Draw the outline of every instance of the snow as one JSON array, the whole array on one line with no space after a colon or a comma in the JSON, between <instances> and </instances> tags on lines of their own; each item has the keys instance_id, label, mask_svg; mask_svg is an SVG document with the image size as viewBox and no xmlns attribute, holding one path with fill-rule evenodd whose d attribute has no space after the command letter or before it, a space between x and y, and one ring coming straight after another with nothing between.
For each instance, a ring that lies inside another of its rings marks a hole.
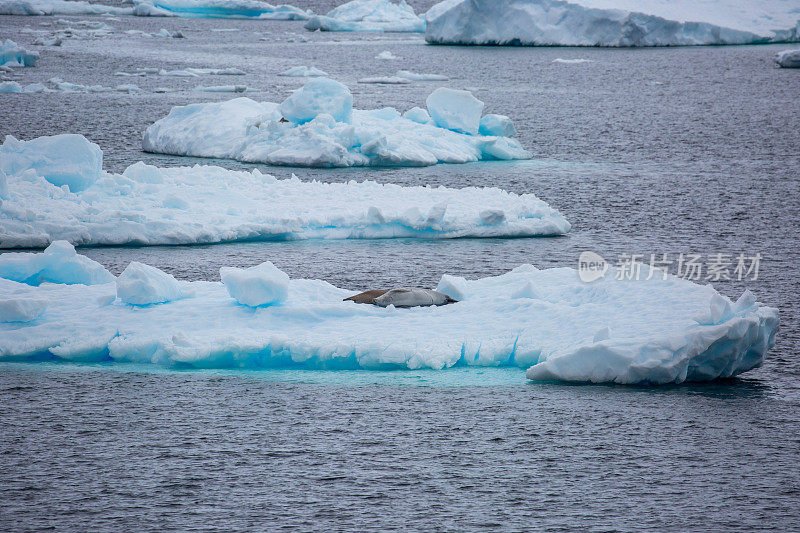
<instances>
[{"instance_id":1,"label":"snow","mask_svg":"<svg viewBox=\"0 0 800 533\"><path fill-rule=\"evenodd\" d=\"M325 72L315 67L300 66L296 66L288 69L280 74L281 76L294 77L325 77L329 75Z\"/></svg>"},{"instance_id":2,"label":"snow","mask_svg":"<svg viewBox=\"0 0 800 533\"><path fill-rule=\"evenodd\" d=\"M267 261L262 264L247 268L224 267L220 268L220 277L229 295L242 305L254 307L273 305L283 302L287 299L290 281L289 276L277 268L271 262Z\"/></svg>"},{"instance_id":3,"label":"snow","mask_svg":"<svg viewBox=\"0 0 800 533\"><path fill-rule=\"evenodd\" d=\"M797 42L800 38L800 10L795 0L768 0L761 2L744 2L737 0L563 0L447 0L432 7L426 15L426 40L431 43L450 44L500 44L550 46L651 46L745 44L769 42Z\"/></svg>"},{"instance_id":4,"label":"snow","mask_svg":"<svg viewBox=\"0 0 800 533\"><path fill-rule=\"evenodd\" d=\"M775 62L779 65L784 68L800 68L800 49L796 50L789 50L783 51L777 54L774 58Z\"/></svg>"},{"instance_id":5,"label":"snow","mask_svg":"<svg viewBox=\"0 0 800 533\"><path fill-rule=\"evenodd\" d=\"M425 238L504 237L556 235L566 234L571 227L562 215L532 194L519 195L493 188L406 187L369 181L338 183L305 182L295 178L280 180L257 171L236 171L210 166L159 168L139 162L127 168L122 175L103 172L97 181L77 193L51 183L37 173L39 157L30 156L31 169L17 165L6 177L6 188L0 209L0 248L42 247L61 238L77 245L144 245L210 243L263 239L356 238ZM82 164L73 157L64 157L65 163L79 169ZM88 171L94 171L94 155L90 153Z\"/></svg>"},{"instance_id":6,"label":"snow","mask_svg":"<svg viewBox=\"0 0 800 533\"><path fill-rule=\"evenodd\" d=\"M38 285L42 283L95 285L108 283L114 280L114 276L107 271L102 265L82 255L78 255L72 245L65 241L56 241L51 244L41 253L3 253L0 257L0 278L10 280L29 285Z\"/></svg>"},{"instance_id":7,"label":"snow","mask_svg":"<svg viewBox=\"0 0 800 533\"><path fill-rule=\"evenodd\" d=\"M442 87L437 89L427 97L426 102L428 110L436 125L454 131L474 135L478 133L481 116L485 104L476 98L468 91L446 88Z\"/></svg>"},{"instance_id":8,"label":"snow","mask_svg":"<svg viewBox=\"0 0 800 533\"><path fill-rule=\"evenodd\" d=\"M305 25L307 30L336 31L385 32L404 32L421 33L425 31L425 22L423 17L417 15L412 8L403 0L398 3L387 0L353 0L335 8L325 15L312 16Z\"/></svg>"},{"instance_id":9,"label":"snow","mask_svg":"<svg viewBox=\"0 0 800 533\"><path fill-rule=\"evenodd\" d=\"M102 169L102 151L96 144L89 142L84 136L72 134L63 134L47 137L42 137L29 141L21 141L9 135L0 149L0 170L10 176L31 170L36 176L40 176L56 186L67 186L70 191L75 192L85 189L100 177Z\"/></svg>"},{"instance_id":10,"label":"snow","mask_svg":"<svg viewBox=\"0 0 800 533\"><path fill-rule=\"evenodd\" d=\"M734 303L711 288L673 277L617 281L613 275L589 284L580 281L575 270L566 268L540 270L527 264L503 275L474 280L453 277L439 284L440 293L457 283L462 287L462 301L441 307L387 308L341 301L354 293L320 280L290 279L285 299L273 305L254 308L239 304L220 282L185 282L190 296L140 310L116 298L115 284L77 286L44 284L34 287L0 279L0 298L30 298L49 302L46 311L33 322L0 325L0 358L40 358L43 352L63 360L126 362L198 368L258 368L269 367L401 369L444 369L454 366L507 366L527 369L529 379L586 382L665 384L735 376L760 365L773 344L778 321L777 310L758 303L748 290ZM536 296L520 298L511 296L526 287L536 287Z\"/></svg>"},{"instance_id":11,"label":"snow","mask_svg":"<svg viewBox=\"0 0 800 533\"><path fill-rule=\"evenodd\" d=\"M171 302L192 295L193 289L183 287L181 283L171 275L149 265L133 261L125 269L116 280L116 295L123 303L138 306Z\"/></svg>"},{"instance_id":12,"label":"snow","mask_svg":"<svg viewBox=\"0 0 800 533\"><path fill-rule=\"evenodd\" d=\"M455 91L458 101L449 101L446 96L453 94L447 90L431 100L439 118L437 125L421 123L403 117L393 108L366 111L349 109L352 97L346 87L332 80L316 77L281 104L239 98L228 101L174 107L168 115L146 129L143 140L143 149L150 152L230 159L279 165L320 167L375 166L423 166L441 163L461 163L484 160L526 159L530 157L517 140L506 137L477 136L482 103L464 91ZM436 126L443 125L473 133L468 135ZM282 116L290 122L279 122Z\"/></svg>"},{"instance_id":13,"label":"snow","mask_svg":"<svg viewBox=\"0 0 800 533\"><path fill-rule=\"evenodd\" d=\"M479 128L480 135L493 136L512 137L516 134L516 130L510 118L506 116L495 114L487 114L480 119Z\"/></svg>"},{"instance_id":14,"label":"snow","mask_svg":"<svg viewBox=\"0 0 800 533\"><path fill-rule=\"evenodd\" d=\"M0 295L0 322L29 322L38 318L47 306L47 300L27 297L16 297L12 294Z\"/></svg>"},{"instance_id":15,"label":"snow","mask_svg":"<svg viewBox=\"0 0 800 533\"><path fill-rule=\"evenodd\" d=\"M312 79L282 102L279 109L284 118L295 124L304 124L314 119L321 114L326 114L330 116L337 122L349 123L352 119L353 103L353 98L349 89L337 81L326 78Z\"/></svg>"},{"instance_id":16,"label":"snow","mask_svg":"<svg viewBox=\"0 0 800 533\"><path fill-rule=\"evenodd\" d=\"M33 67L39 58L38 52L31 52L24 49L11 40L0 41L0 67Z\"/></svg>"}]
</instances>

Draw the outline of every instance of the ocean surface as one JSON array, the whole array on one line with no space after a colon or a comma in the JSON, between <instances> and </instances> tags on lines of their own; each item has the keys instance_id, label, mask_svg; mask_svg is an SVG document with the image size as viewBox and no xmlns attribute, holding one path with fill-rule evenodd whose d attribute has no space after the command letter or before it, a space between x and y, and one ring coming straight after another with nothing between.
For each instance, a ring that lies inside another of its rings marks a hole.
<instances>
[{"instance_id":1,"label":"ocean surface","mask_svg":"<svg viewBox=\"0 0 800 533\"><path fill-rule=\"evenodd\" d=\"M785 46L616 49L460 47L427 46L421 36L306 32L299 21L58 17L0 17L0 36L29 46L38 34L86 20L107 22L117 30L110 37L66 39L61 47L36 47L42 56L37 66L1 76L25 84L57 78L87 85L139 84L144 93L0 95L0 134L26 139L59 133L80 133L102 146L107 170L118 171L139 160L162 166L212 164L325 181L369 179L408 185L489 186L535 194L561 211L574 226L568 237L535 239L423 241L411 240L241 243L204 246L93 248L79 250L118 273L132 260L148 263L187 280L218 280L219 266L250 266L268 259L293 277L319 278L355 291L390 285L435 286L444 272L471 278L500 274L520 264L576 267L580 251L593 250L613 263L623 254L762 255L757 279L714 282L714 287L734 299L746 288L782 313L777 343L761 367L734 380L658 388L531 383L520 369L452 369L440 371L187 371L117 364L0 363L0 530L153 531L193 530L422 531L512 530L800 530L800 112L800 71L775 68L770 57ZM390 169L297 169L141 153L141 132L176 104L227 99L233 95L192 92L196 85L245 84L259 90L248 97L280 102L305 80L276 76L296 64L319 67L352 88L357 109L423 106L426 96L440 85L471 89L489 111L513 117L521 143L535 155L530 161ZM177 69L188 67L240 67L247 76L122 78L113 73L147 67ZM389 86L356 83L362 77L392 74L401 69L448 75L451 81ZM132 28L155 33L162 28L184 32L185 39L144 38L121 33ZM295 3L322 13L334 2ZM592 60L581 64L553 63L556 58ZM389 49L398 60L375 59ZM177 92L155 94L154 87L170 87Z\"/></svg>"}]
</instances>

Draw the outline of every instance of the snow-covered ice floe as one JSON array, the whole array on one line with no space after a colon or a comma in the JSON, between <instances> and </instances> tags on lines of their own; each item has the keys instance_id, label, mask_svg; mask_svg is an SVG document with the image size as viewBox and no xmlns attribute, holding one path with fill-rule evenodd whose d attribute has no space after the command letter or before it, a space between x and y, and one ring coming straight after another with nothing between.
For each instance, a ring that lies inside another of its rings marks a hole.
<instances>
[{"instance_id":1,"label":"snow-covered ice floe","mask_svg":"<svg viewBox=\"0 0 800 533\"><path fill-rule=\"evenodd\" d=\"M24 49L14 42L10 40L0 41L0 67L33 67L39 58L38 52L32 52Z\"/></svg>"},{"instance_id":2,"label":"snow-covered ice floe","mask_svg":"<svg viewBox=\"0 0 800 533\"><path fill-rule=\"evenodd\" d=\"M800 9L796 1L768 0L757 2L745 2L738 0L573 0L447 0L432 7L426 14L426 40L431 43L444 44L560 46L656 46L746 44L772 42L795 42L800 40Z\"/></svg>"},{"instance_id":3,"label":"snow-covered ice floe","mask_svg":"<svg viewBox=\"0 0 800 533\"><path fill-rule=\"evenodd\" d=\"M77 245L166 244L187 244L270 239L275 240L321 238L438 238L552 236L567 233L571 226L560 213L532 194L519 195L494 188L405 187L368 181L339 183L306 182L295 178L280 180L257 171L234 171L212 166L159 168L138 162L119 174L102 172L102 153L98 146L77 135L60 135L24 142L8 136L0 151L0 248L42 247L61 238Z\"/></svg>"},{"instance_id":4,"label":"snow-covered ice floe","mask_svg":"<svg viewBox=\"0 0 800 533\"><path fill-rule=\"evenodd\" d=\"M133 6L112 6L79 0L75 1L59 0L0 0L0 15L99 15L103 14L147 16L169 16L205 18L250 18L276 20L307 20L313 13L290 5L274 5L258 0L134 0L127 2Z\"/></svg>"},{"instance_id":5,"label":"snow-covered ice floe","mask_svg":"<svg viewBox=\"0 0 800 533\"><path fill-rule=\"evenodd\" d=\"M800 68L800 49L796 50L789 50L783 51L779 53L774 56L774 61L780 66L784 68Z\"/></svg>"},{"instance_id":6,"label":"snow-covered ice floe","mask_svg":"<svg viewBox=\"0 0 800 533\"><path fill-rule=\"evenodd\" d=\"M335 31L380 32L400 32L421 33L425 31L425 21L423 17L416 14L411 6L402 0L398 4L388 0L352 0L333 9L325 15L316 15L311 17L304 27L309 30Z\"/></svg>"},{"instance_id":7,"label":"snow-covered ice floe","mask_svg":"<svg viewBox=\"0 0 800 533\"><path fill-rule=\"evenodd\" d=\"M484 160L529 159L530 155L515 138L478 134L483 104L465 91L439 88L426 100L430 115L415 113L407 117L390 107L376 110L353 110L350 90L338 82L325 78L314 78L280 104L240 98L224 102L205 103L174 107L168 115L147 128L143 138L144 151L181 155L232 159L280 165L319 167L378 166L423 166L441 163L463 163Z\"/></svg>"},{"instance_id":8,"label":"snow-covered ice floe","mask_svg":"<svg viewBox=\"0 0 800 533\"><path fill-rule=\"evenodd\" d=\"M221 268L222 282L180 282L150 266L133 262L119 278L105 283L84 284L42 283L37 286L0 278L0 340L0 360L39 360L47 356L61 360L131 362L189 368L244 368L295 367L321 369L444 369L454 366L514 366L526 369L530 380L663 384L731 377L759 366L773 344L778 322L778 310L759 304L748 290L735 303L709 287L672 277L619 281L612 275L590 284L580 281L575 270L568 268L541 270L526 264L500 276L471 280L444 275L436 289L460 301L442 307L385 308L342 301L353 293L320 280L291 279L269 263L246 270ZM0 262L34 263L41 254L5 254L0 257ZM67 255L67 243L54 243ZM85 267L95 269L99 266L88 259Z\"/></svg>"},{"instance_id":9,"label":"snow-covered ice floe","mask_svg":"<svg viewBox=\"0 0 800 533\"><path fill-rule=\"evenodd\" d=\"M134 0L134 14L142 16L172 16L202 18L248 18L272 20L307 20L313 13L291 5L273 5L260 0Z\"/></svg>"},{"instance_id":10,"label":"snow-covered ice floe","mask_svg":"<svg viewBox=\"0 0 800 533\"><path fill-rule=\"evenodd\" d=\"M288 69L280 74L280 76L293 77L325 77L329 75L327 73L315 67L300 66L296 66Z\"/></svg>"}]
</instances>

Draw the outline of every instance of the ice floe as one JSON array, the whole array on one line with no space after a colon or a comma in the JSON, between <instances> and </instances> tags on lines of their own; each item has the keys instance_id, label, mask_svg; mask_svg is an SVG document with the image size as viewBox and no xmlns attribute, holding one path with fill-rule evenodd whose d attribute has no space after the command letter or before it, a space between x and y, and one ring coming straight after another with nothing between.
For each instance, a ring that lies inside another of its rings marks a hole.
<instances>
[{"instance_id":1,"label":"ice floe","mask_svg":"<svg viewBox=\"0 0 800 533\"><path fill-rule=\"evenodd\" d=\"M408 84L412 82L406 78L403 78L395 76L377 76L375 77L368 77L359 79L357 83L372 84Z\"/></svg>"},{"instance_id":2,"label":"ice floe","mask_svg":"<svg viewBox=\"0 0 800 533\"><path fill-rule=\"evenodd\" d=\"M10 280L29 285L39 285L43 283L96 285L115 281L115 277L100 264L83 255L78 255L71 243L64 241L56 241L51 244L41 253L8 253L0 254L0 278Z\"/></svg>"},{"instance_id":3,"label":"ice floe","mask_svg":"<svg viewBox=\"0 0 800 533\"><path fill-rule=\"evenodd\" d=\"M194 88L195 91L204 92L234 93L243 93L253 90L244 85L220 85L218 86L198 86Z\"/></svg>"},{"instance_id":4,"label":"ice floe","mask_svg":"<svg viewBox=\"0 0 800 533\"><path fill-rule=\"evenodd\" d=\"M571 227L562 215L532 194L519 195L494 188L405 187L368 181L339 183L306 182L295 178L280 180L257 171L234 171L212 166L160 168L137 162L120 174L101 172L96 146L80 136L61 135L25 142L8 137L0 152L0 195L0 248L42 247L61 239L77 245L132 244L146 245L208 243L261 239L352 238L387 238L402 237L435 238L544 236L565 234Z\"/></svg>"},{"instance_id":5,"label":"ice floe","mask_svg":"<svg viewBox=\"0 0 800 533\"><path fill-rule=\"evenodd\" d=\"M387 0L353 0L335 8L325 15L316 15L311 17L304 27L309 30L337 31L382 32L406 32L421 33L425 31L425 22L423 17L417 15L412 8L403 0L398 3Z\"/></svg>"},{"instance_id":6,"label":"ice floe","mask_svg":"<svg viewBox=\"0 0 800 533\"><path fill-rule=\"evenodd\" d=\"M170 302L193 295L193 288L184 282L180 282L171 275L151 266L134 261L129 264L116 280L116 295L125 304L141 306Z\"/></svg>"},{"instance_id":7,"label":"ice floe","mask_svg":"<svg viewBox=\"0 0 800 533\"><path fill-rule=\"evenodd\" d=\"M473 0L447 0L432 7L426 14L426 40L431 43L448 44L467 44L599 46L653 46L747 44L769 42L795 42L800 40L800 14L797 3L783 0L768 0L761 2L742 2L738 0L678 0L667 2L660 0Z\"/></svg>"},{"instance_id":8,"label":"ice floe","mask_svg":"<svg viewBox=\"0 0 800 533\"><path fill-rule=\"evenodd\" d=\"M128 15L133 14L133 8L113 6L83 1L51 0L0 0L0 15L30 15L34 16L55 15L94 15L109 14Z\"/></svg>"},{"instance_id":9,"label":"ice floe","mask_svg":"<svg viewBox=\"0 0 800 533\"><path fill-rule=\"evenodd\" d=\"M706 286L673 277L618 281L612 268L606 277L590 284L580 281L576 271L569 268L541 270L526 264L500 276L471 280L444 275L437 290L461 301L440 307L385 308L342 300L353 293L320 280L291 279L270 265L250 272L223 270L223 282L170 282L163 303L145 307L129 305L127 291L120 291L120 281L94 285L65 285L44 283L36 287L0 278L0 300L39 301L41 309L21 313L23 322L0 323L0 359L40 360L44 353L61 360L129 362L195 368L253 368L278 367L376 369L444 369L454 366L516 366L527 370L528 379L631 384L663 384L731 377L759 366L773 344L778 321L777 310L758 303L748 290L735 302ZM263 289L246 305L239 302L245 284ZM268 299L272 305L249 306ZM159 276L154 268L144 276Z\"/></svg>"},{"instance_id":10,"label":"ice floe","mask_svg":"<svg viewBox=\"0 0 800 533\"><path fill-rule=\"evenodd\" d=\"M133 0L135 5L133 9L135 15L144 16L174 16L196 18L240 18L272 20L307 20L313 13L291 5L273 5L260 0Z\"/></svg>"},{"instance_id":11,"label":"ice floe","mask_svg":"<svg viewBox=\"0 0 800 533\"><path fill-rule=\"evenodd\" d=\"M796 50L789 50L783 51L775 55L774 59L777 64L784 68L800 68L800 49Z\"/></svg>"},{"instance_id":12,"label":"ice floe","mask_svg":"<svg viewBox=\"0 0 800 533\"><path fill-rule=\"evenodd\" d=\"M366 166L422 166L440 163L462 163L483 160L528 159L530 155L517 140L507 137L477 135L483 104L465 91L438 89L428 99L428 110L433 118L429 124L404 117L392 107L375 110L353 110L351 93L343 84L324 78L314 78L280 104L241 98L228 101L174 107L168 115L146 129L143 139L143 149L150 152L231 159L280 165L327 167Z\"/></svg>"},{"instance_id":13,"label":"ice floe","mask_svg":"<svg viewBox=\"0 0 800 533\"><path fill-rule=\"evenodd\" d=\"M281 76L294 77L324 77L329 75L325 72L315 67L300 66L296 66L288 69L280 74Z\"/></svg>"},{"instance_id":14,"label":"ice floe","mask_svg":"<svg viewBox=\"0 0 800 533\"><path fill-rule=\"evenodd\" d=\"M0 67L34 67L40 56L37 52L32 52L24 49L15 42L10 40L0 41Z\"/></svg>"}]
</instances>

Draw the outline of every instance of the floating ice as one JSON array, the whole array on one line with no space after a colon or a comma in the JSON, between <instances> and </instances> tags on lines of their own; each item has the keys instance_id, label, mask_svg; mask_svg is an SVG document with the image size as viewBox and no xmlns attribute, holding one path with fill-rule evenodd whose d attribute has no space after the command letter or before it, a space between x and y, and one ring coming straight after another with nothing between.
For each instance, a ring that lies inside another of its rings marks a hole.
<instances>
[{"instance_id":1,"label":"floating ice","mask_svg":"<svg viewBox=\"0 0 800 533\"><path fill-rule=\"evenodd\" d=\"M398 57L394 55L391 51L387 50L380 52L376 57L376 59L389 60L393 60L398 59Z\"/></svg>"},{"instance_id":2,"label":"floating ice","mask_svg":"<svg viewBox=\"0 0 800 533\"><path fill-rule=\"evenodd\" d=\"M27 142L18 140L12 136L7 136L4 143L0 148L0 169L8 176L30 171L57 186L66 185L72 193L83 190L99 178L102 170L102 152L96 144L90 142L81 135L63 134L49 137L41 137Z\"/></svg>"},{"instance_id":3,"label":"floating ice","mask_svg":"<svg viewBox=\"0 0 800 533\"><path fill-rule=\"evenodd\" d=\"M195 104L173 108L170 114L149 127L144 134L143 149L151 152L231 159L280 165L327 167L368 166L422 166L440 163L462 163L483 160L527 159L531 156L514 138L477 135L482 103L464 91L441 90L429 102L437 112L432 114L438 126L422 122L418 113L414 112L413 119L405 118L394 108L366 111L350 109L352 97L346 87L332 80L316 78L296 92L281 105L242 98L220 103ZM451 131L445 127L473 133L468 135Z\"/></svg>"},{"instance_id":4,"label":"floating ice","mask_svg":"<svg viewBox=\"0 0 800 533\"><path fill-rule=\"evenodd\" d=\"M773 344L778 321L777 310L758 304L748 291L735 303L710 288L676 278L619 281L612 275L591 284L581 282L575 270L567 268L540 270L526 264L504 275L469 281L457 277L439 284L438 290L445 293L457 279L462 301L442 307L384 308L341 301L352 293L320 280L289 280L287 296L279 304L253 309L240 305L221 283L198 282L187 284L195 296L154 306L143 312L113 299L114 283L91 286L44 285L32 287L0 279L0 297L29 298L49 301L47 309L34 323L0 324L0 358L40 358L46 351L59 359L103 360L195 367L270 367L408 369L462 366L513 366L526 368L529 379L597 382L667 384L734 376L760 365ZM511 297L528 286L537 288L531 297ZM721 301L725 310L711 321L711 312Z\"/></svg>"},{"instance_id":5,"label":"floating ice","mask_svg":"<svg viewBox=\"0 0 800 533\"><path fill-rule=\"evenodd\" d=\"M775 55L774 59L777 64L784 68L800 68L800 49L798 50L789 50L783 51Z\"/></svg>"},{"instance_id":6,"label":"floating ice","mask_svg":"<svg viewBox=\"0 0 800 533\"><path fill-rule=\"evenodd\" d=\"M218 86L198 86L194 88L195 91L204 92L211 92L234 93L244 93L250 90L246 85L222 85Z\"/></svg>"},{"instance_id":7,"label":"floating ice","mask_svg":"<svg viewBox=\"0 0 800 533\"><path fill-rule=\"evenodd\" d=\"M313 13L290 5L274 5L258 0L134 0L136 15L174 16L196 18L247 18L277 20L307 20Z\"/></svg>"},{"instance_id":8,"label":"floating ice","mask_svg":"<svg viewBox=\"0 0 800 533\"><path fill-rule=\"evenodd\" d=\"M303 182L296 178L279 180L258 171L242 172L207 166L162 169L137 162L120 175L105 173L92 185L77 194L56 186L38 175L36 170L19 167L6 178L6 190L0 209L0 248L41 247L62 238L76 244L94 245L207 243L260 239L350 238L383 238L406 237L431 238L539 236L565 234L571 227L561 214L531 194L518 195L493 188L404 187L367 181L340 183ZM497 212L503 216L486 216Z\"/></svg>"},{"instance_id":9,"label":"floating ice","mask_svg":"<svg viewBox=\"0 0 800 533\"><path fill-rule=\"evenodd\" d=\"M39 58L38 52L31 52L24 49L11 40L7 40L4 42L0 42L0 66L7 67L33 67Z\"/></svg>"},{"instance_id":10,"label":"floating ice","mask_svg":"<svg viewBox=\"0 0 800 533\"><path fill-rule=\"evenodd\" d=\"M459 90L441 87L437 89L427 97L426 104L429 112L437 126L458 132L474 135L478 133L481 116L484 107L484 103L477 99L468 91Z\"/></svg>"},{"instance_id":11,"label":"floating ice","mask_svg":"<svg viewBox=\"0 0 800 533\"><path fill-rule=\"evenodd\" d=\"M118 7L99 4L94 4L84 1L50 0L0 0L0 15L32 15L36 16L49 15L70 15L133 14L133 9L128 7Z\"/></svg>"},{"instance_id":12,"label":"floating ice","mask_svg":"<svg viewBox=\"0 0 800 533\"><path fill-rule=\"evenodd\" d=\"M482 135L493 136L512 137L516 134L516 130L512 122L509 117L503 115L493 114L487 114L480 119L479 128L479 133Z\"/></svg>"},{"instance_id":13,"label":"floating ice","mask_svg":"<svg viewBox=\"0 0 800 533\"><path fill-rule=\"evenodd\" d=\"M796 1L768 0L761 2L744 2L736 0L572 0L568 2L560 0L447 0L432 7L426 15L426 40L431 43L448 44L490 44L546 46L555 45L580 46L650 46L744 44L771 42L795 42L800 40L800 14Z\"/></svg>"},{"instance_id":14,"label":"floating ice","mask_svg":"<svg viewBox=\"0 0 800 533\"><path fill-rule=\"evenodd\" d=\"M571 64L577 64L588 63L593 62L593 60L580 58L565 59L563 58L557 58L552 61L552 63Z\"/></svg>"},{"instance_id":15,"label":"floating ice","mask_svg":"<svg viewBox=\"0 0 800 533\"><path fill-rule=\"evenodd\" d=\"M47 308L47 300L28 297L16 297L12 294L5 294L0 293L0 322L29 322L36 319Z\"/></svg>"},{"instance_id":16,"label":"floating ice","mask_svg":"<svg viewBox=\"0 0 800 533\"><path fill-rule=\"evenodd\" d=\"M78 255L72 245L65 241L55 241L46 248L43 253L3 253L0 257L0 278L31 285L38 285L43 283L95 285L108 283L114 280L114 276L107 271L102 265L82 255Z\"/></svg>"},{"instance_id":17,"label":"floating ice","mask_svg":"<svg viewBox=\"0 0 800 533\"><path fill-rule=\"evenodd\" d=\"M422 124L432 124L433 120L427 110L418 107L414 107L402 114L403 118Z\"/></svg>"},{"instance_id":18,"label":"floating ice","mask_svg":"<svg viewBox=\"0 0 800 533\"><path fill-rule=\"evenodd\" d=\"M18 82L12 81L7 81L3 82L0 82L0 93L22 93L22 86Z\"/></svg>"},{"instance_id":19,"label":"floating ice","mask_svg":"<svg viewBox=\"0 0 800 533\"><path fill-rule=\"evenodd\" d=\"M193 295L193 290L189 288L183 288L180 282L171 275L151 266L134 261L129 264L116 280L116 292L118 297L123 303L140 306L169 302Z\"/></svg>"},{"instance_id":20,"label":"floating ice","mask_svg":"<svg viewBox=\"0 0 800 533\"><path fill-rule=\"evenodd\" d=\"M312 16L305 25L307 30L337 31L386 32L410 32L421 33L425 31L425 22L423 17L416 15L413 9L403 0L398 3L394 3L389 0L353 0L337 7L324 15Z\"/></svg>"},{"instance_id":21,"label":"floating ice","mask_svg":"<svg viewBox=\"0 0 800 533\"><path fill-rule=\"evenodd\" d=\"M337 81L326 78L317 78L308 82L301 88L293 92L280 106L280 112L284 118L295 124L304 124L314 119L321 114L326 114L330 116L337 122L349 123L352 119L353 103L352 95L349 89Z\"/></svg>"},{"instance_id":22,"label":"floating ice","mask_svg":"<svg viewBox=\"0 0 800 533\"><path fill-rule=\"evenodd\" d=\"M395 76L406 79L412 81L446 81L449 79L447 76L436 74L418 73L406 70L398 70Z\"/></svg>"},{"instance_id":23,"label":"floating ice","mask_svg":"<svg viewBox=\"0 0 800 533\"><path fill-rule=\"evenodd\" d=\"M394 76L378 76L376 77L372 77L362 78L358 80L358 83L371 84L410 84L410 79Z\"/></svg>"},{"instance_id":24,"label":"floating ice","mask_svg":"<svg viewBox=\"0 0 800 533\"><path fill-rule=\"evenodd\" d=\"M325 72L315 67L299 66L295 66L285 71L280 74L281 76L296 77L322 77L329 75Z\"/></svg>"},{"instance_id":25,"label":"floating ice","mask_svg":"<svg viewBox=\"0 0 800 533\"><path fill-rule=\"evenodd\" d=\"M229 295L241 304L253 307L272 305L285 301L288 295L290 277L268 261L259 265L244 269L231 267L220 267L220 277Z\"/></svg>"}]
</instances>

